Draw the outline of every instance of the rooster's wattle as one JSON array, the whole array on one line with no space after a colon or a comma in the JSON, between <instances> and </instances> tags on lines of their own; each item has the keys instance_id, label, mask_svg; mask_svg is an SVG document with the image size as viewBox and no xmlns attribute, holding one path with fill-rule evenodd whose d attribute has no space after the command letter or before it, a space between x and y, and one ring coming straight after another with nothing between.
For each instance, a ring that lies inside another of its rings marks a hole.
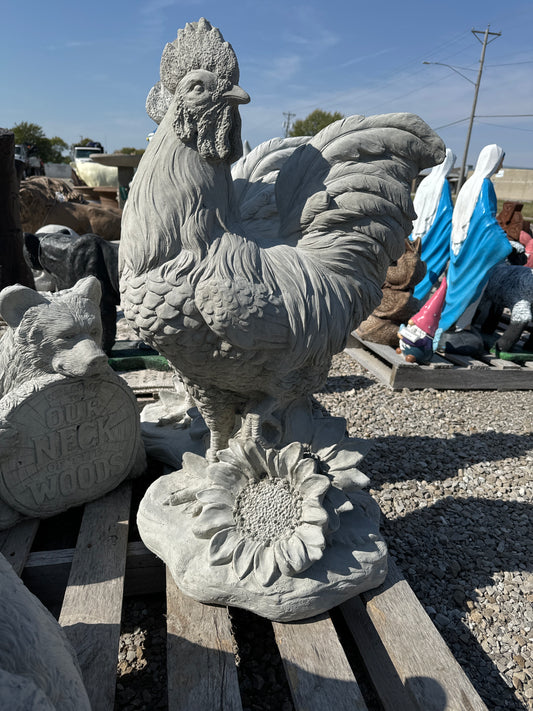
<instances>
[{"instance_id":1,"label":"rooster's wattle","mask_svg":"<svg viewBox=\"0 0 533 711\"><path fill-rule=\"evenodd\" d=\"M124 211L120 248L121 293L124 313L142 339L157 348L178 371L211 432L210 460L225 446L234 426L236 412L244 413L243 435L259 439L265 419L296 399L317 391L326 379L332 356L343 349L350 333L379 303L387 267L404 251L404 238L410 233L414 216L410 195L411 182L421 168L432 166L445 158L443 141L418 117L409 113L369 117L354 116L332 123L313 138L274 139L256 148L231 169L231 163L242 154L238 105L250 99L238 85L238 65L232 48L204 18L179 31L177 39L165 47L161 63L161 79L146 100L150 116L160 123L137 170Z\"/></svg>"}]
</instances>

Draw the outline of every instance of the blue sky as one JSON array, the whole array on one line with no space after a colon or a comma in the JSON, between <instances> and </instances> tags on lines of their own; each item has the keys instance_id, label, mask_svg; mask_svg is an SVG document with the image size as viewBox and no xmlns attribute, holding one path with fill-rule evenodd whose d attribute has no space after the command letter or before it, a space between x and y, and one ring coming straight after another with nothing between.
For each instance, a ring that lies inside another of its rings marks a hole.
<instances>
[{"instance_id":1,"label":"blue sky","mask_svg":"<svg viewBox=\"0 0 533 711\"><path fill-rule=\"evenodd\" d=\"M503 34L488 45L468 160L474 164L480 149L488 143L499 143L506 152L505 166L533 168L533 117L509 117L533 112L533 2L529 0L447 0L366 0L251 1L247 0L91 0L90 4L58 0L8 0L3 3L0 36L0 126L8 128L21 121L38 123L49 137L56 135L73 144L83 135L102 142L108 152L126 146L145 147L147 134L156 127L144 110L146 94L159 77L159 60L165 43L174 39L180 27L203 16L219 29L236 50L241 72L241 84L253 101L242 108L243 136L252 146L283 133L284 112L303 118L316 108L348 114L372 114L405 111L417 113L435 129L462 160L475 86L456 72L476 81L482 45L470 31L490 29ZM447 63L458 71L436 64L425 65L423 61Z\"/></svg>"}]
</instances>

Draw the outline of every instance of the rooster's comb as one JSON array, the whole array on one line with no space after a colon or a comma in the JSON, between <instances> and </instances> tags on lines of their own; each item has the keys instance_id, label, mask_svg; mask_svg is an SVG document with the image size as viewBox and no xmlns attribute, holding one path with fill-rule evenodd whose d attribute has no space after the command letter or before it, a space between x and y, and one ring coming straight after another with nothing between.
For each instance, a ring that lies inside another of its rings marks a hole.
<instances>
[{"instance_id":1,"label":"rooster's comb","mask_svg":"<svg viewBox=\"0 0 533 711\"><path fill-rule=\"evenodd\" d=\"M189 72L196 69L203 69L214 72L221 78L232 84L238 84L239 70L236 56L230 44L224 40L219 30L211 25L204 17L197 22L188 23L184 29L178 30L177 39L165 46L161 60L160 71L161 81L164 87L173 94L180 80Z\"/></svg>"}]
</instances>

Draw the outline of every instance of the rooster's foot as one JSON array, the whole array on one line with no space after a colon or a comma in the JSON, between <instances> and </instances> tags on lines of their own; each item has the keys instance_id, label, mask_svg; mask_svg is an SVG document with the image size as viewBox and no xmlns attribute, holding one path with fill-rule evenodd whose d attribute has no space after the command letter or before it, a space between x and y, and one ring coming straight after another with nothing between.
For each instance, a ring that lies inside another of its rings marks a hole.
<instances>
[{"instance_id":1,"label":"rooster's foot","mask_svg":"<svg viewBox=\"0 0 533 711\"><path fill-rule=\"evenodd\" d=\"M242 439L251 439L265 448L273 447L279 439L281 435L281 425L280 420L272 416L272 412L277 405L277 401L273 398L266 398L261 403L252 410L248 410L244 418L240 435ZM270 436L264 436L267 432Z\"/></svg>"},{"instance_id":2,"label":"rooster's foot","mask_svg":"<svg viewBox=\"0 0 533 711\"><path fill-rule=\"evenodd\" d=\"M206 452L205 457L208 463L213 464L219 462L217 454L218 450L215 449L210 447Z\"/></svg>"}]
</instances>

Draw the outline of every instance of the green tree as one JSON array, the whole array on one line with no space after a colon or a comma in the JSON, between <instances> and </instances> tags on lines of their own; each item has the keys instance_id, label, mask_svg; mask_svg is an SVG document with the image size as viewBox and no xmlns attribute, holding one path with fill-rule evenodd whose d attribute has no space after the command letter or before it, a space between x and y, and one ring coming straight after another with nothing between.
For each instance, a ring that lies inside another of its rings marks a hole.
<instances>
[{"instance_id":1,"label":"green tree","mask_svg":"<svg viewBox=\"0 0 533 711\"><path fill-rule=\"evenodd\" d=\"M34 123L26 122L20 122L10 129L14 134L16 144L23 144L31 146L35 154L38 155L43 162L69 162L69 158L62 155L62 151L68 148L68 144L62 139L56 136L51 139L47 138L41 126Z\"/></svg>"},{"instance_id":2,"label":"green tree","mask_svg":"<svg viewBox=\"0 0 533 711\"><path fill-rule=\"evenodd\" d=\"M113 152L123 154L130 155L143 155L145 151L145 149L138 149L131 147L124 147L120 149Z\"/></svg>"},{"instance_id":3,"label":"green tree","mask_svg":"<svg viewBox=\"0 0 533 711\"><path fill-rule=\"evenodd\" d=\"M297 119L294 123L288 135L292 137L301 136L307 136L314 135L331 123L343 118L342 114L338 112L330 113L320 109L316 109L304 119Z\"/></svg>"},{"instance_id":4,"label":"green tree","mask_svg":"<svg viewBox=\"0 0 533 711\"><path fill-rule=\"evenodd\" d=\"M70 155L64 156L62 152L65 150L69 151L69 145L61 138L56 136L49 139L50 141L51 159L45 162L58 163L70 163Z\"/></svg>"}]
</instances>

